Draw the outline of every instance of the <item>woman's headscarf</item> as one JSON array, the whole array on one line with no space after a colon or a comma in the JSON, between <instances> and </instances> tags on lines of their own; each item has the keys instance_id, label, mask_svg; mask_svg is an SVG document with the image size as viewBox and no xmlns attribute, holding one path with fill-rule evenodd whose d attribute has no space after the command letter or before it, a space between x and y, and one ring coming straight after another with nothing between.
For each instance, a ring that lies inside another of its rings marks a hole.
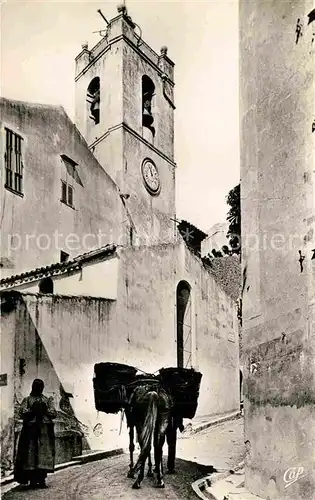
<instances>
[{"instance_id":1,"label":"woman's headscarf","mask_svg":"<svg viewBox=\"0 0 315 500\"><path fill-rule=\"evenodd\" d=\"M31 393L32 396L39 396L43 393L44 387L44 382L40 379L35 379L32 384L32 388Z\"/></svg>"}]
</instances>

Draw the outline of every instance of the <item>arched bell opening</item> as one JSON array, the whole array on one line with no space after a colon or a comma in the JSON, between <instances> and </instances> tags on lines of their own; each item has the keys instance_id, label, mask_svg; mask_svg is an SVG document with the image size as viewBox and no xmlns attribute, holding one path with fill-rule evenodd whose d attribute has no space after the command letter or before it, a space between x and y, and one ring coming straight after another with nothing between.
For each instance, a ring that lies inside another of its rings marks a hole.
<instances>
[{"instance_id":1,"label":"arched bell opening","mask_svg":"<svg viewBox=\"0 0 315 500\"><path fill-rule=\"evenodd\" d=\"M100 78L95 76L90 83L87 90L87 101L89 109L89 118L97 125L100 121Z\"/></svg>"},{"instance_id":2,"label":"arched bell opening","mask_svg":"<svg viewBox=\"0 0 315 500\"><path fill-rule=\"evenodd\" d=\"M150 130L153 137L155 134L155 129L153 126L154 118L152 110L152 99L154 95L155 90L155 86L152 80L145 74L142 78L142 126Z\"/></svg>"}]
</instances>

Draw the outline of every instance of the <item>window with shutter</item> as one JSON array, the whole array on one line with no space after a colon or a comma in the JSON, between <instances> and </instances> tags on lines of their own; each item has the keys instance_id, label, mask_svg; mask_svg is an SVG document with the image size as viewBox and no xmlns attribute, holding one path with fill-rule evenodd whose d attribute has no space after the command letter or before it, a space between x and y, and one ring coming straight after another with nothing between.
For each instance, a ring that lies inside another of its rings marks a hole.
<instances>
[{"instance_id":1,"label":"window with shutter","mask_svg":"<svg viewBox=\"0 0 315 500\"><path fill-rule=\"evenodd\" d=\"M23 171L22 148L22 144L23 138L9 129L5 127L5 137L6 137L4 158L5 160L5 187L10 190L18 194L23 194Z\"/></svg>"}]
</instances>

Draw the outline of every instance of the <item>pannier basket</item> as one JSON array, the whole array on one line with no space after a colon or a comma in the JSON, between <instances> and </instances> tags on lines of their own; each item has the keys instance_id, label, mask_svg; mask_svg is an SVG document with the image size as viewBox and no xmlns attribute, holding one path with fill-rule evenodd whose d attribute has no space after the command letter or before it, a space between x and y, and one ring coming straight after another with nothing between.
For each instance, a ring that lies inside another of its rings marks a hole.
<instances>
[{"instance_id":1,"label":"pannier basket","mask_svg":"<svg viewBox=\"0 0 315 500\"><path fill-rule=\"evenodd\" d=\"M95 407L97 411L114 414L125 408L128 403L128 397L126 387L135 380L137 369L131 366L117 363L109 363L99 363L94 365L94 376L93 381L94 393Z\"/></svg>"},{"instance_id":2,"label":"pannier basket","mask_svg":"<svg viewBox=\"0 0 315 500\"><path fill-rule=\"evenodd\" d=\"M198 403L199 391L202 375L201 373L196 371L192 368L191 369L183 368L162 368L159 372L162 386L169 391L174 401L174 410L176 415L182 418L192 419L196 413Z\"/></svg>"}]
</instances>

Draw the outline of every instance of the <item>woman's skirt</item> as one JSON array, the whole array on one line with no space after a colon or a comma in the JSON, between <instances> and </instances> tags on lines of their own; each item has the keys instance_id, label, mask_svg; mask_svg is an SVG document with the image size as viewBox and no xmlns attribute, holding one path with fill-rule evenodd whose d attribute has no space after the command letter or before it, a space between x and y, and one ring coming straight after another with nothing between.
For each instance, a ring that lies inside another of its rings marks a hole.
<instances>
[{"instance_id":1,"label":"woman's skirt","mask_svg":"<svg viewBox=\"0 0 315 500\"><path fill-rule=\"evenodd\" d=\"M14 472L14 479L21 484L27 484L33 472L37 470L48 472L54 472L55 458L55 446L54 425L51 423L43 423L39 424L30 423L24 424L20 436L17 451Z\"/></svg>"}]
</instances>

